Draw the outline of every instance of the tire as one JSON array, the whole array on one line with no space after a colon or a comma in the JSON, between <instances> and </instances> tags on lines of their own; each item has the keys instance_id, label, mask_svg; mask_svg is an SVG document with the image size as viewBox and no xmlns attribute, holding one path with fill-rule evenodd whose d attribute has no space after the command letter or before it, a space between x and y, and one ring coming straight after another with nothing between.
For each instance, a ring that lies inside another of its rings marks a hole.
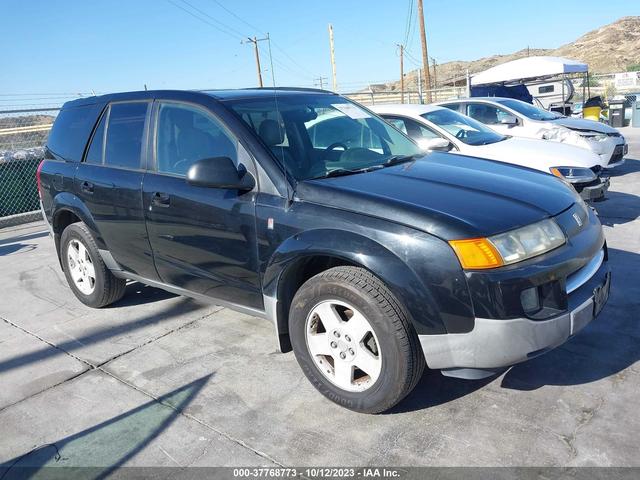
<instances>
[{"instance_id":1,"label":"tire","mask_svg":"<svg viewBox=\"0 0 640 480\"><path fill-rule=\"evenodd\" d=\"M422 375L425 363L416 333L399 303L382 281L363 268L342 266L329 269L313 277L303 284L293 298L289 316L289 333L296 358L307 378L325 397L344 407L362 413L379 413L390 409L412 391Z\"/></svg>"},{"instance_id":2,"label":"tire","mask_svg":"<svg viewBox=\"0 0 640 480\"><path fill-rule=\"evenodd\" d=\"M100 308L113 303L121 299L125 292L126 280L116 278L104 263L91 233L83 222L79 222L67 226L61 235L60 250L60 258L67 281L72 291L79 300L86 305L95 308Z\"/></svg>"}]
</instances>

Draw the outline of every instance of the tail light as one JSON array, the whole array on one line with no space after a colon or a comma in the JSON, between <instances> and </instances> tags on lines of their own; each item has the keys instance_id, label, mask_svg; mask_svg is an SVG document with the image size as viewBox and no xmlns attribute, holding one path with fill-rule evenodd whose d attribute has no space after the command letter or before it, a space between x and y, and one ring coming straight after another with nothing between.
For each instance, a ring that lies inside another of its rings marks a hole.
<instances>
[{"instance_id":1,"label":"tail light","mask_svg":"<svg viewBox=\"0 0 640 480\"><path fill-rule=\"evenodd\" d=\"M36 179L39 198L42 199L41 177L41 171L44 163L43 159L39 164L36 171Z\"/></svg>"}]
</instances>

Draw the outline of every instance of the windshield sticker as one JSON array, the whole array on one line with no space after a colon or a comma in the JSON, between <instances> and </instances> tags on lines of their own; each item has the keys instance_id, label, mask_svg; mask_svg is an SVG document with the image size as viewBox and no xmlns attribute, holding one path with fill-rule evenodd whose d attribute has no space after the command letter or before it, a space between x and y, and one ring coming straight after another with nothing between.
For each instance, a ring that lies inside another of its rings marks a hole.
<instances>
[{"instance_id":1,"label":"windshield sticker","mask_svg":"<svg viewBox=\"0 0 640 480\"><path fill-rule=\"evenodd\" d=\"M370 115L364 110L351 103L341 103L339 104L332 104L331 106L353 119L357 119L370 118Z\"/></svg>"}]
</instances>

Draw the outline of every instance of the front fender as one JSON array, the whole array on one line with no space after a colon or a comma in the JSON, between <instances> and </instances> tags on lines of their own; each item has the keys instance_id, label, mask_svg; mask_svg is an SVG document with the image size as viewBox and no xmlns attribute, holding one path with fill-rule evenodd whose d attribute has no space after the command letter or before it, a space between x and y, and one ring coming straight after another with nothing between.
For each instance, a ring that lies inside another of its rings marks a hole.
<instances>
[{"instance_id":1,"label":"front fender","mask_svg":"<svg viewBox=\"0 0 640 480\"><path fill-rule=\"evenodd\" d=\"M365 235L349 231L329 229L315 229L302 232L283 241L270 258L263 277L263 288L266 298L282 303L282 292L279 287L289 273L301 259L323 256L335 258L367 269L383 281L404 307L418 334L442 334L449 332L448 324L455 323L458 329L461 322L473 321L472 307L464 277L448 246L441 240L423 233L408 229L394 232L377 230L373 235ZM276 325L279 334L287 330L286 320L288 313L276 308ZM424 275L426 271L432 272L429 276Z\"/></svg>"}]
</instances>

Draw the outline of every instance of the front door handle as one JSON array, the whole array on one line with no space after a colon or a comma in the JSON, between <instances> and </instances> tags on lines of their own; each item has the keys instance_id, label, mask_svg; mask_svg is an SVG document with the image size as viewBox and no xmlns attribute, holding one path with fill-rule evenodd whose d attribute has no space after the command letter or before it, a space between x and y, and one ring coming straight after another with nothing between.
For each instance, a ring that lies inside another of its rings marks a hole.
<instances>
[{"instance_id":1,"label":"front door handle","mask_svg":"<svg viewBox=\"0 0 640 480\"><path fill-rule=\"evenodd\" d=\"M81 185L81 191L85 193L92 194L94 193L94 185L90 182L86 181L83 181Z\"/></svg>"},{"instance_id":2,"label":"front door handle","mask_svg":"<svg viewBox=\"0 0 640 480\"><path fill-rule=\"evenodd\" d=\"M161 192L154 192L152 195L152 204L159 207L169 207L170 205L170 197L168 194Z\"/></svg>"}]
</instances>

